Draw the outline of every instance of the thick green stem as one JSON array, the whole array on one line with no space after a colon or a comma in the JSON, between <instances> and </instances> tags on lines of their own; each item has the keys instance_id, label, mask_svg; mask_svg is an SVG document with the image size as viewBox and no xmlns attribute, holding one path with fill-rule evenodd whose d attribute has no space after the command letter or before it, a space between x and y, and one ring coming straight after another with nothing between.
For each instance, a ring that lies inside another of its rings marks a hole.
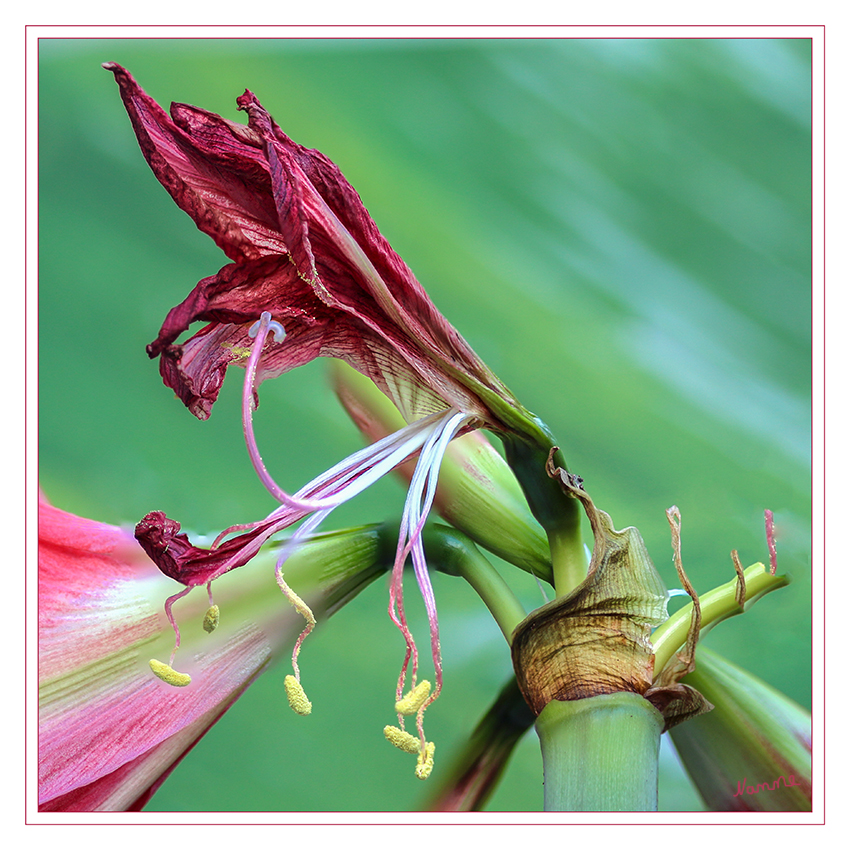
<instances>
[{"instance_id":1,"label":"thick green stem","mask_svg":"<svg viewBox=\"0 0 850 850\"><path fill-rule=\"evenodd\" d=\"M637 694L622 692L563 702L555 700L547 705L537 719L535 727L540 738L544 771L544 807L546 811L657 811L658 759L660 737L664 722L662 716L647 700Z\"/></svg>"}]
</instances>

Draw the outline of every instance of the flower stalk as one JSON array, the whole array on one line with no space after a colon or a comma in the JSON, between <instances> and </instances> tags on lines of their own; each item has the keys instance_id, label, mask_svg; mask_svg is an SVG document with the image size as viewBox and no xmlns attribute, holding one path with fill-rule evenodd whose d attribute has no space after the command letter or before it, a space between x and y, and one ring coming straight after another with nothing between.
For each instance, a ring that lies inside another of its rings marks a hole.
<instances>
[{"instance_id":1,"label":"flower stalk","mask_svg":"<svg viewBox=\"0 0 850 850\"><path fill-rule=\"evenodd\" d=\"M620 692L600 695L580 700L550 702L536 719L535 727L540 739L544 773L544 807L546 811L657 811L658 755L664 717L646 699L635 693Z\"/></svg>"}]
</instances>

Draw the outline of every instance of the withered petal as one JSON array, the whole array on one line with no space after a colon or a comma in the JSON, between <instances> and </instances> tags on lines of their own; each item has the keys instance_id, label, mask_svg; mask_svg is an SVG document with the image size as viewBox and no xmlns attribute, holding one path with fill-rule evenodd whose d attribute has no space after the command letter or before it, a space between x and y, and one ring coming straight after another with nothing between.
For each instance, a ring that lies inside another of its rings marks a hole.
<instances>
[{"instance_id":1,"label":"withered petal","mask_svg":"<svg viewBox=\"0 0 850 850\"><path fill-rule=\"evenodd\" d=\"M193 545L186 534L181 532L179 523L169 518L161 511L149 512L135 527L135 538L147 554L164 574L189 587L205 584L221 574L221 569L230 559L235 558L226 571L242 566L252 559L273 522L264 523L223 543L215 549L203 549ZM256 546L249 546L250 542L257 542Z\"/></svg>"},{"instance_id":2,"label":"withered petal","mask_svg":"<svg viewBox=\"0 0 850 850\"><path fill-rule=\"evenodd\" d=\"M120 65L108 62L104 67L113 72L146 160L175 201L236 263L199 283L187 299L170 312L156 341L148 347L149 355L163 357L162 376L197 417L208 418L228 366L245 362L240 339L265 310L294 337L285 343L287 355L275 350L276 365L259 364L259 381L318 356L340 357L378 383L410 421L438 409L459 408L498 432L517 432L534 441L543 440L537 421L526 411L439 312L407 266L384 239L358 195L329 158L297 144L284 134L249 90L237 99L237 106L248 113L248 127L195 107L173 103L169 117ZM245 331L228 330L221 335L226 352L210 344L219 337L208 327L201 344L177 343L178 337L196 320L219 325L245 325Z\"/></svg>"}]
</instances>

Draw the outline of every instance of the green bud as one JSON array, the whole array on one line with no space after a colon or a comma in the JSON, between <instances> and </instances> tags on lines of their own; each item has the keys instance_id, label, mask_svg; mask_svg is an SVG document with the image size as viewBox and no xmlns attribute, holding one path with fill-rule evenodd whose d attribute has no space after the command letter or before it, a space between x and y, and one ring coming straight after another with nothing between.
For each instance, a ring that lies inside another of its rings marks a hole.
<instances>
[{"instance_id":1,"label":"green bud","mask_svg":"<svg viewBox=\"0 0 850 850\"><path fill-rule=\"evenodd\" d=\"M696 669L681 680L697 689L714 705L714 709L673 728L670 733L685 767L709 808L715 811L812 811L811 715L790 699L761 680L710 651L700 648L697 652Z\"/></svg>"},{"instance_id":2,"label":"green bud","mask_svg":"<svg viewBox=\"0 0 850 850\"><path fill-rule=\"evenodd\" d=\"M551 582L552 570L547 536L532 515L516 477L500 454L480 432L473 432L452 440L442 464L434 505L439 514L481 546L512 564ZM340 361L333 361L332 378L334 388L343 406L369 441L373 442L398 430L406 424L399 410L370 380ZM395 470L409 483L416 463L408 461Z\"/></svg>"}]
</instances>

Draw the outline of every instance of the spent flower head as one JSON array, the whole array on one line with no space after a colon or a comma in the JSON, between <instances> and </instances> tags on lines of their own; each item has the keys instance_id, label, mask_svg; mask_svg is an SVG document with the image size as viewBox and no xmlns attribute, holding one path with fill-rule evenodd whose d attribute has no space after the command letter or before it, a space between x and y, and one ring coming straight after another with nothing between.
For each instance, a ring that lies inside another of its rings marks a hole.
<instances>
[{"instance_id":1,"label":"spent flower head","mask_svg":"<svg viewBox=\"0 0 850 850\"><path fill-rule=\"evenodd\" d=\"M305 520L281 552L275 575L283 592L311 625L309 610L282 576L287 557L336 508L401 463L418 456L404 506L390 590L390 615L403 633L407 647L395 699L402 700L410 671L412 689L418 685L418 653L404 611L402 574L409 557L428 613L436 685L417 712L422 773L430 772L430 756L421 726L421 713L439 694L443 682L436 605L420 535L434 500L438 473L449 443L456 436L483 426L542 451L551 445L547 429L521 405L434 306L410 270L382 236L354 189L326 156L295 143L280 129L250 90L237 98L237 108L248 113L247 127L190 105L173 104L168 115L119 64L105 63L116 79L144 157L174 200L232 261L194 287L186 299L170 311L156 339L147 347L150 358L159 357L161 376L196 417L208 418L229 366L245 368L242 413L248 453L261 482L281 505L262 521L232 527L210 549L195 548L166 515L153 511L140 522L135 536L161 569L187 587L166 604L170 619L173 601L197 585L206 584L250 560L269 537L299 521ZM408 424L329 470L293 495L279 486L266 468L255 441L252 420L259 384L318 357L341 358L374 382L397 406ZM207 323L184 343L177 340L197 320Z\"/></svg>"}]
</instances>

